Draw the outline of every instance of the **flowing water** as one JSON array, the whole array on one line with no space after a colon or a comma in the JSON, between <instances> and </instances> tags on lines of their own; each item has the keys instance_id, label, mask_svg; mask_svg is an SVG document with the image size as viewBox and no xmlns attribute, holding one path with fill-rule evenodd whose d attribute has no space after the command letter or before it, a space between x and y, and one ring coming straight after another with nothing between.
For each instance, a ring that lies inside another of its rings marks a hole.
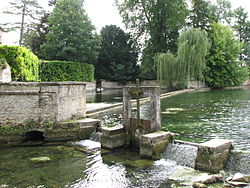
<instances>
[{"instance_id":1,"label":"flowing water","mask_svg":"<svg viewBox=\"0 0 250 188\"><path fill-rule=\"evenodd\" d=\"M0 148L0 187L37 188L61 188L59 187L73 188L158 188L180 187L191 188L193 180L205 173L196 171L191 168L180 166L173 162L167 159L163 159L156 161L141 159L137 152L126 149L120 149L112 151L105 150L100 148L100 143L90 140L84 140L73 143L47 146L31 147ZM223 184L215 184L212 188L219 188Z\"/></svg>"},{"instance_id":2,"label":"flowing water","mask_svg":"<svg viewBox=\"0 0 250 188\"><path fill-rule=\"evenodd\" d=\"M195 159L197 155L197 153L198 147L185 144L176 144L170 143L167 147L163 154L162 153L162 158L173 161L175 161L178 165L185 166L193 168L195 167Z\"/></svg>"}]
</instances>

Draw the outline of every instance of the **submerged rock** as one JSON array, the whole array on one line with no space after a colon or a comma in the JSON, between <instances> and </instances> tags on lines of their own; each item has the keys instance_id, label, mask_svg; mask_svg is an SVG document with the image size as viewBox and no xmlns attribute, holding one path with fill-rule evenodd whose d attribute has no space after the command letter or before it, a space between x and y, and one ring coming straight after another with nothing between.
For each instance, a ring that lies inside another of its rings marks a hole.
<instances>
[{"instance_id":1,"label":"submerged rock","mask_svg":"<svg viewBox=\"0 0 250 188\"><path fill-rule=\"evenodd\" d=\"M52 160L48 157L33 157L35 158L31 158L30 160L36 162L46 162Z\"/></svg>"},{"instance_id":2,"label":"submerged rock","mask_svg":"<svg viewBox=\"0 0 250 188\"><path fill-rule=\"evenodd\" d=\"M234 186L239 186L243 187L246 186L250 186L250 176L248 175L244 175L240 173L236 173L235 175L226 179L226 181L229 185Z\"/></svg>"},{"instance_id":3,"label":"submerged rock","mask_svg":"<svg viewBox=\"0 0 250 188\"><path fill-rule=\"evenodd\" d=\"M234 181L241 182L250 183L250 175L244 175L240 173L236 173L232 178L231 180Z\"/></svg>"},{"instance_id":4,"label":"submerged rock","mask_svg":"<svg viewBox=\"0 0 250 188\"><path fill-rule=\"evenodd\" d=\"M194 181L194 183L198 183L209 184L213 183L222 182L223 180L223 175L220 174L216 175L210 175L206 174L198 178Z\"/></svg>"},{"instance_id":5,"label":"submerged rock","mask_svg":"<svg viewBox=\"0 0 250 188\"><path fill-rule=\"evenodd\" d=\"M161 113L163 114L177 114L179 112L185 111L185 109L181 108L166 108L168 109L164 109L166 110Z\"/></svg>"},{"instance_id":6,"label":"submerged rock","mask_svg":"<svg viewBox=\"0 0 250 188\"><path fill-rule=\"evenodd\" d=\"M231 181L227 181L228 184L234 186L238 187L241 186L239 187L249 186L250 184L248 183L241 182Z\"/></svg>"},{"instance_id":7,"label":"submerged rock","mask_svg":"<svg viewBox=\"0 0 250 188\"><path fill-rule=\"evenodd\" d=\"M193 183L192 187L195 188L208 188L208 186L202 183Z\"/></svg>"}]
</instances>

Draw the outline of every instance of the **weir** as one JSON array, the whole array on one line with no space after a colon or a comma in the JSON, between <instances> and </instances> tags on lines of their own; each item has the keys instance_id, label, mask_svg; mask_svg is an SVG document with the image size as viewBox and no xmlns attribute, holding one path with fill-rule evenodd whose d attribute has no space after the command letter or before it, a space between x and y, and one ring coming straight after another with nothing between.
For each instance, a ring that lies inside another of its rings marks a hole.
<instances>
[{"instance_id":1,"label":"weir","mask_svg":"<svg viewBox=\"0 0 250 188\"><path fill-rule=\"evenodd\" d=\"M201 144L179 141L173 141L175 133L161 131L161 119L160 96L160 86L140 86L138 79L136 82L136 86L127 86L123 88L123 126L107 127L102 127L101 130L100 140L102 147L112 149L126 146L127 147L131 147L139 149L140 154L142 158L158 159L163 158L175 161L180 165L182 165L194 168L198 170L202 170L215 173L223 169L227 162L232 148L233 142L229 140L219 139L214 139ZM140 97L145 97L145 96L150 98L150 111L149 120L140 119ZM136 118L131 118L132 109L131 100L132 96L137 97L137 113Z\"/></svg>"}]
</instances>

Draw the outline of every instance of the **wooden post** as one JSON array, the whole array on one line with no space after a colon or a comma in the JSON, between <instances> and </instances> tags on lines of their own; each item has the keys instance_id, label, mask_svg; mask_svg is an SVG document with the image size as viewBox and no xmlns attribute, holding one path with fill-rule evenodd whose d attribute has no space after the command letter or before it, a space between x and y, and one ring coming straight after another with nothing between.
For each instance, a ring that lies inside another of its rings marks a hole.
<instances>
[{"instance_id":1,"label":"wooden post","mask_svg":"<svg viewBox=\"0 0 250 188\"><path fill-rule=\"evenodd\" d=\"M141 126L140 119L140 94L139 89L140 91L140 86L139 79L136 79L136 87L138 92L137 93L137 128Z\"/></svg>"}]
</instances>

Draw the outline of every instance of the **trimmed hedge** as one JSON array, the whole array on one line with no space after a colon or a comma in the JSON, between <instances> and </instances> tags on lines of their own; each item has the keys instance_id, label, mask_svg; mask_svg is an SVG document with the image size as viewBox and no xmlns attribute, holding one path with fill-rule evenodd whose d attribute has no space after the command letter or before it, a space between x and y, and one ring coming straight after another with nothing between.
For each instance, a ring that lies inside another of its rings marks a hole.
<instances>
[{"instance_id":1,"label":"trimmed hedge","mask_svg":"<svg viewBox=\"0 0 250 188\"><path fill-rule=\"evenodd\" d=\"M91 64L87 64L78 62L66 61L43 61L43 62L39 64L39 74L41 81L49 82L50 81L85 81L89 82L94 81L94 66Z\"/></svg>"},{"instance_id":2,"label":"trimmed hedge","mask_svg":"<svg viewBox=\"0 0 250 188\"><path fill-rule=\"evenodd\" d=\"M34 55L31 51L24 47L18 46L17 46L0 45L0 59L6 59L7 63L10 65L11 69L12 80L17 81L38 81L39 77L38 72L38 63L39 61L36 55Z\"/></svg>"}]
</instances>

